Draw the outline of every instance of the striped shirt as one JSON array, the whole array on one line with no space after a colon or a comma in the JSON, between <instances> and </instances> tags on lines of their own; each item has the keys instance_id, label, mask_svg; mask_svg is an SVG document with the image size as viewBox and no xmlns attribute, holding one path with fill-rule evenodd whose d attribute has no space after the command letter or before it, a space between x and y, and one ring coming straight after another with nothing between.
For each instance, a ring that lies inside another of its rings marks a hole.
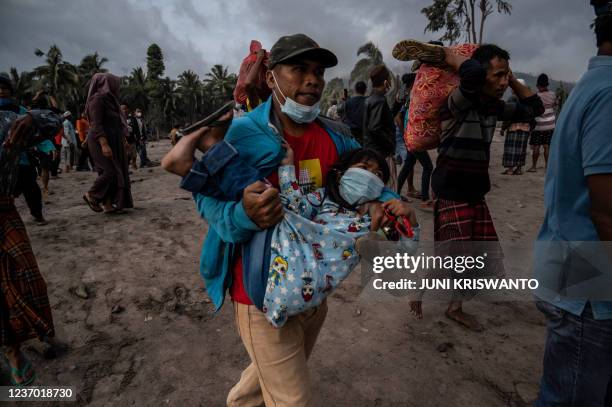
<instances>
[{"instance_id":1,"label":"striped shirt","mask_svg":"<svg viewBox=\"0 0 612 407\"><path fill-rule=\"evenodd\" d=\"M432 176L432 188L436 196L442 199L466 202L481 201L490 189L490 183L488 171L490 155L490 146L498 120L510 120L516 122L527 122L544 111L541 100L535 95L521 100L516 103L505 103L500 100L493 100L485 104L481 102L480 93L486 77L486 69L478 61L471 59L462 64L459 71L461 86L450 94L447 105L441 110L442 132L436 168Z\"/></svg>"},{"instance_id":2,"label":"striped shirt","mask_svg":"<svg viewBox=\"0 0 612 407\"><path fill-rule=\"evenodd\" d=\"M555 118L556 97L555 93L547 90L547 91L537 93L544 105L545 110L543 114L536 118L536 124L535 131L549 131L554 130L555 126L556 116Z\"/></svg>"}]
</instances>

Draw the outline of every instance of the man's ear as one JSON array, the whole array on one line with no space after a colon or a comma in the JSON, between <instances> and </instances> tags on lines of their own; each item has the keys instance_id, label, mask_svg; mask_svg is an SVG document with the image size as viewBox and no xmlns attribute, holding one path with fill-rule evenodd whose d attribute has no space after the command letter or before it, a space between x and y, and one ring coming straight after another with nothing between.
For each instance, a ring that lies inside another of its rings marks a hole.
<instances>
[{"instance_id":1,"label":"man's ear","mask_svg":"<svg viewBox=\"0 0 612 407\"><path fill-rule=\"evenodd\" d=\"M275 80L274 79L274 75L272 74L272 70L267 70L266 73L266 83L270 90L274 89L276 86Z\"/></svg>"}]
</instances>

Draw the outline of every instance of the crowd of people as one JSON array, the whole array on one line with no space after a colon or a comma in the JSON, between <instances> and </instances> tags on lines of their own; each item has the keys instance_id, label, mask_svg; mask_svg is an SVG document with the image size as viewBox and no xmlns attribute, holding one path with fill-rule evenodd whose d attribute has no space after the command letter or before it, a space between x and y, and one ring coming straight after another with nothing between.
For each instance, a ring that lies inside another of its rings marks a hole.
<instances>
[{"instance_id":1,"label":"crowd of people","mask_svg":"<svg viewBox=\"0 0 612 407\"><path fill-rule=\"evenodd\" d=\"M355 96L332 105L322 117L319 104L324 84L324 69L336 65L337 58L302 34L279 38L270 51L265 80L273 95L249 104L247 117L233 120L226 115L223 126L202 129L181 139L161 163L166 169L183 177L182 187L194 193L198 211L210 226L200 260L209 296L219 310L228 292L232 300L236 325L251 361L228 396L227 405L310 405L311 396L306 365L328 311L325 299L305 308L302 301L286 302L290 298L276 291L284 280L295 281L304 301L312 299L313 277L326 282L320 289L324 293L331 276L317 261L326 258L319 246L298 230L282 244L274 244L290 210L302 215L301 228L308 219L318 219L320 211L341 219L340 214L355 217L344 233L359 231L359 221L372 231L394 218L405 217L418 226L417 214L399 198L403 185L390 183L397 140L404 129L409 101L402 101L395 110L386 101L390 75L387 68L379 65L370 71L371 93L366 97L367 86L363 81L355 84ZM499 121L503 121L506 135L504 162L509 174L520 174L526 158L526 148L533 125L532 146L549 146L555 119L546 75L539 76L537 94L511 73L509 52L495 45L481 45L471 57L460 56L436 44L415 44L414 58L423 63L448 66L460 75L460 86L451 93L440 117L442 132L435 170L426 151L420 158L408 150L401 173L404 179L418 160L423 163L422 207L434 209L434 242L499 241L485 198L490 189L489 167L491 143ZM598 55L591 60L589 73L578 84L562 118L564 142L553 145L546 184L546 216L539 240L609 240L612 215L609 193L612 159L612 144L605 137L610 115L612 36L611 17L606 14L596 20ZM612 344L604 332L610 329L610 302L569 299L559 292L555 299L538 292L539 304L549 322L543 375L537 405L604 405L612 401L610 362ZM484 330L478 319L462 310L469 293L458 293L449 304L445 316L473 331ZM315 261L299 265L291 240L314 246ZM564 267L551 258L544 271L561 276ZM565 161L576 160L575 154L568 150L578 144L586 154L570 168ZM291 197L297 191L312 192L316 194L305 202ZM577 199L559 206L557 196L571 192ZM566 213L575 202L582 202L580 217ZM416 317L422 317L422 301L409 304ZM576 230L559 222L570 217L574 219ZM261 285L261 276L270 264L268 282ZM402 78L408 89L415 79L412 74ZM301 313L288 314L295 303L303 307ZM512 100L502 100L508 87L514 93ZM587 122L577 119L586 111L593 117ZM585 360L579 356L585 348L592 357ZM193 157L197 149L205 153L200 160ZM587 196L591 196L594 211L590 211ZM578 332L580 326L588 326L590 330ZM428 197L430 181L433 201ZM354 176L357 167L365 171ZM328 219L321 223L329 229ZM556 327L563 323L563 333Z\"/></svg>"},{"instance_id":2,"label":"crowd of people","mask_svg":"<svg viewBox=\"0 0 612 407\"><path fill-rule=\"evenodd\" d=\"M50 180L58 182L72 171L95 171L99 175L83 197L93 211L111 214L124 213L124 209L133 207L129 178L128 161L136 171L136 151L140 156L140 168L160 165L148 159L146 149L148 135L141 109L136 109L136 117L130 116L127 105L119 106L119 78L111 74L102 73L92 76L87 101L79 118L75 121L71 111L62 112L58 107L55 97L40 90L24 108L14 97L14 85L8 77L0 76L0 112L2 116L0 161L1 167L0 213L2 224L2 245L0 253L0 338L11 368L11 381L18 386L32 384L36 376L32 366L20 349L22 341L37 337L44 341L55 334L44 279L40 273L22 221L14 205L14 199L23 196L36 225L43 226L48 223L43 213L44 204L50 203Z\"/></svg>"},{"instance_id":3,"label":"crowd of people","mask_svg":"<svg viewBox=\"0 0 612 407\"><path fill-rule=\"evenodd\" d=\"M227 396L227 406L308 406L312 403L307 364L327 315L326 297L358 263L362 238L400 241L408 251L421 239L419 220L409 198L421 198L420 209L433 212L433 237L434 242L473 241L495 242L499 239L485 199L491 187L489 172L491 144L499 121L505 135L503 162L504 174L521 175L528 141L533 147L533 172L542 146L547 172L545 191L546 213L538 241L612 241L612 143L609 137L612 118L612 8L608 2L595 1L598 56L591 58L589 69L573 91L557 121L547 74L539 75L536 93L512 73L509 53L498 45L483 44L469 57L457 54L437 43L414 42L407 59L456 71L460 82L440 111L441 133L435 168L427 151L408 151L401 140L410 112L410 90L415 81L415 73L402 76L403 89L391 107L387 99L392 73L382 64L369 71L370 93L366 82L356 82L353 96L334 103L323 116L320 106L325 70L339 63L335 54L302 33L280 37L269 52L258 49L254 64L264 75L249 74L244 82L247 96L242 114L224 113L202 128L177 140L162 162L163 168L182 177L181 187L193 193L199 215L210 224L199 263L209 297L219 311L228 293L233 303L235 323L251 362ZM141 167L153 166L146 153L147 129L139 107L133 112L119 97L120 78L108 73L93 75L83 113L74 126L71 112L60 113L53 98L40 92L26 110L12 99L12 83L0 77L0 217L2 236L0 259L0 336L15 385L32 384L36 371L19 348L25 340L54 336L53 321L45 284L13 200L22 192L36 222L43 223L42 202L49 197L49 177L92 168L99 174L83 198L92 211L118 215L133 206L129 175L139 155ZM612 404L612 310L610 301L570 298L560 292L537 292L537 305L549 321L538 406L568 405L599 406ZM462 310L469 293L457 292L444 313L451 320L476 333L485 329L478 319ZM567 270L563 259L551 253L535 265L535 271L558 281ZM413 187L411 174L417 161L423 166L420 192ZM411 311L419 318L423 316L421 299L410 302ZM36 176L40 175L44 190L39 189ZM514 97L503 100L509 87Z\"/></svg>"}]
</instances>

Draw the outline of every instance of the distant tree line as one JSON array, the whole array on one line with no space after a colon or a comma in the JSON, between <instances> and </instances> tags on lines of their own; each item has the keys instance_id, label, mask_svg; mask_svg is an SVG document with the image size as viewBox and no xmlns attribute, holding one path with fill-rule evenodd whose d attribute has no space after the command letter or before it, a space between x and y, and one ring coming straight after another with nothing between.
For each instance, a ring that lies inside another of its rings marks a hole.
<instances>
[{"instance_id":1,"label":"distant tree line","mask_svg":"<svg viewBox=\"0 0 612 407\"><path fill-rule=\"evenodd\" d=\"M230 99L238 76L228 72L228 68L220 64L214 65L204 78L200 78L196 73L190 70L183 71L175 80L164 75L165 68L163 52L157 44L151 44L147 50L147 60L146 73L141 66L134 68L128 76L122 76L121 99L133 108L142 108L151 129L158 133L167 131L175 126L190 123L212 111L225 101ZM54 96L61 110L69 110L75 115L79 115L86 101L89 83L94 74L108 71L104 66L109 60L96 52L85 56L77 66L64 60L60 48L53 44L46 53L37 48L34 54L42 59L42 64L31 71L18 72L14 67L2 74L9 77L14 85L16 97L21 104L27 106L38 91L44 90L48 95Z\"/></svg>"}]
</instances>

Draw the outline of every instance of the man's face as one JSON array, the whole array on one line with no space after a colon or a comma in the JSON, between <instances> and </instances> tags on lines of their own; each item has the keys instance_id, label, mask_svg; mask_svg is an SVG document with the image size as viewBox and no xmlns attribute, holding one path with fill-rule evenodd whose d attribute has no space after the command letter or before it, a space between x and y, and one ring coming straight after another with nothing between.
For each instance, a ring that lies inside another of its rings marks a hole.
<instances>
[{"instance_id":1,"label":"man's face","mask_svg":"<svg viewBox=\"0 0 612 407\"><path fill-rule=\"evenodd\" d=\"M316 104L320 99L325 84L324 75L325 69L321 63L309 60L294 61L289 64L278 64L274 69L274 75L268 70L266 78L268 86L273 90L278 87L280 91L276 95L281 102L285 102L283 95L287 98L292 99L298 103L309 106Z\"/></svg>"},{"instance_id":2,"label":"man's face","mask_svg":"<svg viewBox=\"0 0 612 407\"><path fill-rule=\"evenodd\" d=\"M486 81L483 90L483 94L496 99L501 99L503 96L509 85L509 79L510 69L508 60L497 58L499 57L495 57L489 61L489 67L487 71Z\"/></svg>"},{"instance_id":3,"label":"man's face","mask_svg":"<svg viewBox=\"0 0 612 407\"><path fill-rule=\"evenodd\" d=\"M140 109L136 109L135 111L135 115L138 117L141 117L142 115L142 111Z\"/></svg>"},{"instance_id":4,"label":"man's face","mask_svg":"<svg viewBox=\"0 0 612 407\"><path fill-rule=\"evenodd\" d=\"M129 110L127 106L125 105L121 105L120 107L121 111L123 114L123 115L127 117L129 114Z\"/></svg>"},{"instance_id":5,"label":"man's face","mask_svg":"<svg viewBox=\"0 0 612 407\"><path fill-rule=\"evenodd\" d=\"M12 96L11 92L9 88L3 85L0 85L0 98L11 98Z\"/></svg>"}]
</instances>

